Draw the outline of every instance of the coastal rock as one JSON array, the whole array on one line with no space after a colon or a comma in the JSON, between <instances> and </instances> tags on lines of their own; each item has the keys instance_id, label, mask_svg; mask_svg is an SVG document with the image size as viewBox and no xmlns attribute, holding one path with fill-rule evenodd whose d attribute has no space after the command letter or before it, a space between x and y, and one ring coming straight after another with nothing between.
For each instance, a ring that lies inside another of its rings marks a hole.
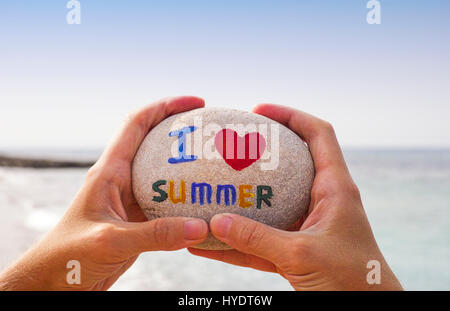
<instances>
[{"instance_id":1,"label":"coastal rock","mask_svg":"<svg viewBox=\"0 0 450 311\"><path fill-rule=\"evenodd\" d=\"M236 110L215 108L203 108L175 115L166 119L150 131L137 152L132 169L132 179L133 191L137 201L149 219L178 216L203 218L208 222L216 213L235 213L281 229L287 229L307 212L314 175L314 165L307 145L292 131L279 123L260 115ZM230 248L210 235L207 240L195 247L206 249L228 249Z\"/></svg>"}]
</instances>

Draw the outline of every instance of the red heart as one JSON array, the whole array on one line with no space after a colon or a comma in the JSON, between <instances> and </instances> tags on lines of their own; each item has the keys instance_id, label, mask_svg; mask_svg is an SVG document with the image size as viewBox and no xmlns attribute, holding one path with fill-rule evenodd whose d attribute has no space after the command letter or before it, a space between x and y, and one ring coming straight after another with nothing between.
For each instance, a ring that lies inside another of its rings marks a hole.
<instances>
[{"instance_id":1,"label":"red heart","mask_svg":"<svg viewBox=\"0 0 450 311\"><path fill-rule=\"evenodd\" d=\"M248 133L243 138L237 134L234 130L228 129L224 129L215 135L215 147L222 156L226 163L236 170L239 171L251 165L261 157L266 147L266 142L264 136L257 132Z\"/></svg>"}]
</instances>

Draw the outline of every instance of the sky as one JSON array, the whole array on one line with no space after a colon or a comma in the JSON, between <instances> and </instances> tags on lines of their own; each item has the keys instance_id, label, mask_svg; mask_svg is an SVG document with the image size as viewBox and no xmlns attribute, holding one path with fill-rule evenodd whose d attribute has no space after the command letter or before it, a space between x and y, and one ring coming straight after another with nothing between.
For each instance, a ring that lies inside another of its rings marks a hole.
<instances>
[{"instance_id":1,"label":"sky","mask_svg":"<svg viewBox=\"0 0 450 311\"><path fill-rule=\"evenodd\" d=\"M100 148L106 145L129 111L166 96L193 95L203 97L208 107L225 107L249 110L259 102L270 102L295 107L331 122L334 126L341 144L346 147L428 148L450 148L450 1L381 0L381 25L368 25L366 0L257 1L233 0L222 1L200 0L127 1L81 0L81 25L70 25L66 23L67 0L38 1L2 0L0 4L0 149L19 148Z\"/></svg>"}]
</instances>

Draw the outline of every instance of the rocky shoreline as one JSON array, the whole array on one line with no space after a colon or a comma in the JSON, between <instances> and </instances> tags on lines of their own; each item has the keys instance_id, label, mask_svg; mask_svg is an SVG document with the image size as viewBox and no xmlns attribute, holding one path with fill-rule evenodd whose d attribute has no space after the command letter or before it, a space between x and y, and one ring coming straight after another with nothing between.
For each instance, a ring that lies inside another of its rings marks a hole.
<instances>
[{"instance_id":1,"label":"rocky shoreline","mask_svg":"<svg viewBox=\"0 0 450 311\"><path fill-rule=\"evenodd\" d=\"M0 167L9 167L32 168L87 168L92 166L96 161L83 161L61 160L46 159L30 158L0 155Z\"/></svg>"}]
</instances>

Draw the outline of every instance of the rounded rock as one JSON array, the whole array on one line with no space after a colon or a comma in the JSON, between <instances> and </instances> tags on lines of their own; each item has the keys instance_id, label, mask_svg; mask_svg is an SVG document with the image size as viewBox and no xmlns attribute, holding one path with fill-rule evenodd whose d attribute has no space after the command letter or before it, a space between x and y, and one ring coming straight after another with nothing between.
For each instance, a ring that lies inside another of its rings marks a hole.
<instances>
[{"instance_id":1,"label":"rounded rock","mask_svg":"<svg viewBox=\"0 0 450 311\"><path fill-rule=\"evenodd\" d=\"M283 230L287 229L307 212L314 178L314 165L307 145L292 131L279 123L260 115L231 109L209 108L202 108L174 115L164 120L150 131L141 145L135 157L132 168L132 184L135 198L149 220L161 217L198 217L208 222L216 213L232 213L241 215ZM205 249L227 249L231 248L210 235L206 240L194 247Z\"/></svg>"}]
</instances>

